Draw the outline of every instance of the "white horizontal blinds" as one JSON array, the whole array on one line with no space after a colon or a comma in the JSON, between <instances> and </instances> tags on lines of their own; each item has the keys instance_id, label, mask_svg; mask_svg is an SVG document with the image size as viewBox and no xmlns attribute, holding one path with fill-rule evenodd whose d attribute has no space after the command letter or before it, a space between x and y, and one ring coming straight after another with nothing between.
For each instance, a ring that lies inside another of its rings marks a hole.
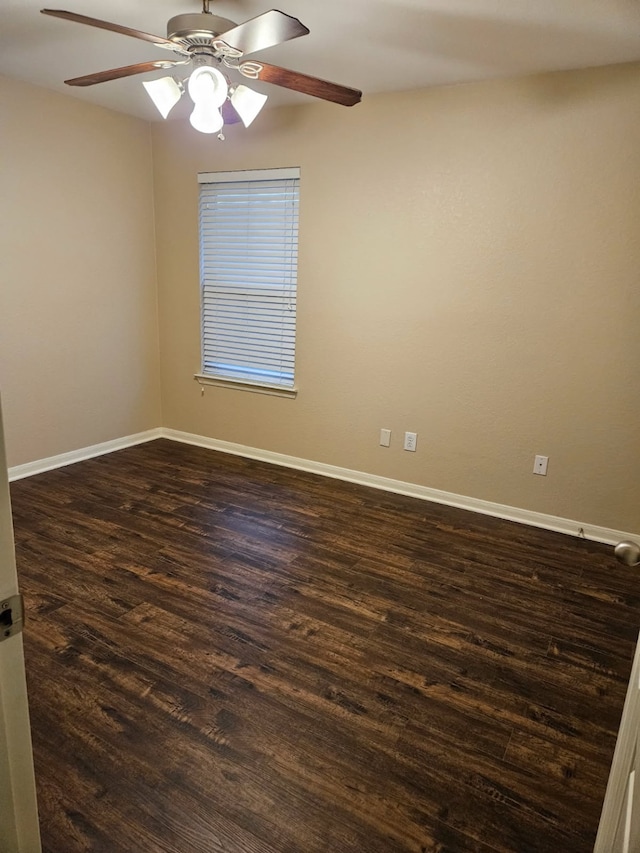
<instances>
[{"instance_id":1,"label":"white horizontal blinds","mask_svg":"<svg viewBox=\"0 0 640 853\"><path fill-rule=\"evenodd\" d=\"M298 235L298 170L269 170L255 174L248 172L200 175L200 236L203 326L203 374L218 378L288 388L294 387Z\"/></svg>"}]
</instances>

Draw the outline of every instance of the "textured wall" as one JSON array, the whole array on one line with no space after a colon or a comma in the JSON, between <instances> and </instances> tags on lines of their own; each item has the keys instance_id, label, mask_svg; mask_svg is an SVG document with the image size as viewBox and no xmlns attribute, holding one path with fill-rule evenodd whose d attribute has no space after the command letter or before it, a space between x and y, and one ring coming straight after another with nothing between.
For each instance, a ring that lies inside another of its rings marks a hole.
<instances>
[{"instance_id":1,"label":"textured wall","mask_svg":"<svg viewBox=\"0 0 640 853\"><path fill-rule=\"evenodd\" d=\"M145 123L1 78L0 372L10 465L50 456L160 425L596 524L630 530L640 530L639 230L640 226L640 66L626 66L369 98L351 110L323 104L266 112L249 131L232 127L224 144L197 134L183 121L153 127L164 417L160 415L151 169L148 129ZM298 398L291 400L210 387L203 398L192 376L200 368L196 171L291 165L302 168ZM530 474L535 452L551 456L546 479ZM418 453L401 451L401 431L418 431ZM390 449L377 446L379 427L394 430Z\"/></svg>"},{"instance_id":2,"label":"textured wall","mask_svg":"<svg viewBox=\"0 0 640 853\"><path fill-rule=\"evenodd\" d=\"M352 110L323 104L266 112L248 131L236 126L222 145L175 121L153 127L161 335L161 367L165 426L506 504L624 530L640 530L640 109L640 65L632 65L367 98ZM203 398L193 378L200 361L196 172L295 165L302 167L299 282L298 398L291 400L210 387ZM530 473L536 452L551 457L546 479ZM402 430L418 431L418 453L400 449ZM390 449L378 447L379 427L394 430Z\"/></svg>"},{"instance_id":3,"label":"textured wall","mask_svg":"<svg viewBox=\"0 0 640 853\"><path fill-rule=\"evenodd\" d=\"M2 393L9 466L44 458L159 426L160 409L151 144L148 124L16 81L0 77L0 389Z\"/></svg>"}]
</instances>

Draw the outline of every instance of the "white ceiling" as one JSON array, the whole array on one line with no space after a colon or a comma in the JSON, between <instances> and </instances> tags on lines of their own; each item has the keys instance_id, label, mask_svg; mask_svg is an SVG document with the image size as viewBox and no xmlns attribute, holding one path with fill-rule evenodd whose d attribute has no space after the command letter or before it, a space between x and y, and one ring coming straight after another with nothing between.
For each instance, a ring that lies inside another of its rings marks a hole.
<instances>
[{"instance_id":1,"label":"white ceiling","mask_svg":"<svg viewBox=\"0 0 640 853\"><path fill-rule=\"evenodd\" d=\"M311 30L309 35L254 55L266 61L358 89L365 93L411 89L466 81L640 60L640 2L636 0L276 0L212 0L211 12L240 23L275 7L299 19ZM64 86L63 79L152 59L169 58L167 53L136 39L39 14L45 4L165 36L167 19L179 13L202 11L199 0L21 0L0 0L0 73L60 91L120 111L156 121L159 117L139 82L161 73L112 81L81 89ZM270 95L270 104L310 102L314 99L266 84L250 84Z\"/></svg>"}]
</instances>

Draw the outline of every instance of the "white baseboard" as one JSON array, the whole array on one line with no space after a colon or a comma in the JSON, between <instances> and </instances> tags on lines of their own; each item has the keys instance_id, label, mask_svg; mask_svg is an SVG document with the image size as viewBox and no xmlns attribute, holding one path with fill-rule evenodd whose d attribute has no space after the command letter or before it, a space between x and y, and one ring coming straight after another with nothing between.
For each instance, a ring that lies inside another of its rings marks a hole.
<instances>
[{"instance_id":1,"label":"white baseboard","mask_svg":"<svg viewBox=\"0 0 640 853\"><path fill-rule=\"evenodd\" d=\"M304 471L471 511L557 532L572 536L583 536L587 539L613 545L623 540L640 538L640 534L621 531L460 495L406 482L260 449L166 428L157 428L44 459L9 468L9 480L13 481L138 444L161 438L267 462L272 464Z\"/></svg>"},{"instance_id":2,"label":"white baseboard","mask_svg":"<svg viewBox=\"0 0 640 853\"><path fill-rule=\"evenodd\" d=\"M207 448L338 479L471 511L574 536L583 536L587 539L613 545L623 540L640 538L640 533L629 533L599 526L473 498L401 481L322 463L170 429L161 429L162 437L175 441Z\"/></svg>"},{"instance_id":3,"label":"white baseboard","mask_svg":"<svg viewBox=\"0 0 640 853\"><path fill-rule=\"evenodd\" d=\"M109 453L121 449L163 437L163 432L159 427L143 432L72 451L43 459L9 468L8 473L10 482Z\"/></svg>"}]
</instances>

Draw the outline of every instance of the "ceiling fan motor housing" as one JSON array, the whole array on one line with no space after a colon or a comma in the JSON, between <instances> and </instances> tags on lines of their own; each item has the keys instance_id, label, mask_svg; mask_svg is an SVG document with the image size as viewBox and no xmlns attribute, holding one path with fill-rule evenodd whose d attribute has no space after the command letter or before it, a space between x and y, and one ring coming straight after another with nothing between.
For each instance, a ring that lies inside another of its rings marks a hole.
<instances>
[{"instance_id":1,"label":"ceiling fan motor housing","mask_svg":"<svg viewBox=\"0 0 640 853\"><path fill-rule=\"evenodd\" d=\"M213 39L236 26L234 22L222 17L205 13L188 13L172 17L167 23L167 38L186 47L192 46L196 47L210 44Z\"/></svg>"}]
</instances>

